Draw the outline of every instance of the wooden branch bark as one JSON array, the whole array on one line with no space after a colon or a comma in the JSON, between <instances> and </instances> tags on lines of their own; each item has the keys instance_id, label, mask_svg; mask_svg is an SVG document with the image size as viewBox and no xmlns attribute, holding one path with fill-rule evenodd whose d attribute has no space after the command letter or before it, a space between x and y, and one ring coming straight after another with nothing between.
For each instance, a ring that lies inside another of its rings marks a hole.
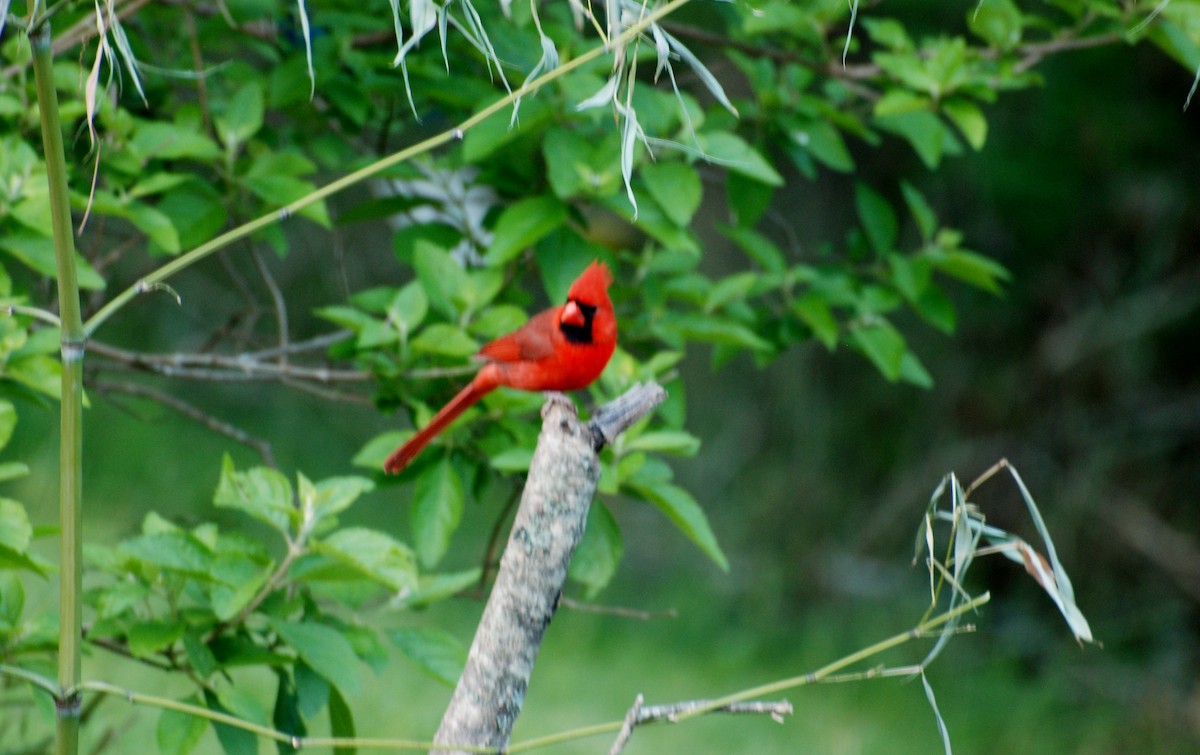
<instances>
[{"instance_id":1,"label":"wooden branch bark","mask_svg":"<svg viewBox=\"0 0 1200 755\"><path fill-rule=\"evenodd\" d=\"M468 660L434 740L445 747L434 752L457 753L464 747L504 750L522 706L530 675L545 632L559 604L571 556L584 535L587 513L600 476L597 450L664 400L667 393L654 383L636 386L620 398L600 409L589 426L579 420L573 404L561 394L550 395L543 409L543 426L522 497L493 588L468 656Z\"/></svg>"}]
</instances>

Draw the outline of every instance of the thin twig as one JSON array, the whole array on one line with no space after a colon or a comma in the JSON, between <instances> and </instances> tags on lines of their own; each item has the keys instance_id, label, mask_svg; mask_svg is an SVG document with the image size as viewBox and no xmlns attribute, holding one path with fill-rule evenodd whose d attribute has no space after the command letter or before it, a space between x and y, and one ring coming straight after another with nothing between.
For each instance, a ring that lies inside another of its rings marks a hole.
<instances>
[{"instance_id":1,"label":"thin twig","mask_svg":"<svg viewBox=\"0 0 1200 755\"><path fill-rule=\"evenodd\" d=\"M661 619L672 619L677 617L678 613L674 607L661 611L649 611L619 606L609 606L589 603L565 597L561 601L562 606L581 612L613 616L644 621L649 621Z\"/></svg>"},{"instance_id":2,"label":"thin twig","mask_svg":"<svg viewBox=\"0 0 1200 755\"><path fill-rule=\"evenodd\" d=\"M635 726L642 706L644 702L644 696L639 692L635 698L634 702L626 714L622 727L609 751L609 755L618 755L624 748L632 735Z\"/></svg>"},{"instance_id":3,"label":"thin twig","mask_svg":"<svg viewBox=\"0 0 1200 755\"><path fill-rule=\"evenodd\" d=\"M480 578L476 588L479 596L483 598L492 571L498 563L499 539L502 533L504 523L520 498L522 488L514 486L512 491L503 508L497 517L490 533L482 562Z\"/></svg>"},{"instance_id":4,"label":"thin twig","mask_svg":"<svg viewBox=\"0 0 1200 755\"><path fill-rule=\"evenodd\" d=\"M371 380L371 374L365 370L337 369L326 367L312 367L266 360L261 356L281 354L280 347L260 352L249 352L233 355L211 353L205 354L155 354L132 351L94 340L89 342L89 350L95 354L125 364L169 376L218 381L241 381L272 380L286 378L311 381L320 383L363 382Z\"/></svg>"},{"instance_id":5,"label":"thin twig","mask_svg":"<svg viewBox=\"0 0 1200 755\"><path fill-rule=\"evenodd\" d=\"M108 382L100 381L92 386L102 393L113 392L150 399L167 407L199 423L213 431L226 436L257 451L267 466L278 468L269 441L254 437L237 427L213 416L193 405L174 396L151 387L129 382Z\"/></svg>"},{"instance_id":6,"label":"thin twig","mask_svg":"<svg viewBox=\"0 0 1200 755\"><path fill-rule=\"evenodd\" d=\"M279 363L282 367L286 367L288 363L288 317L286 304L283 294L270 270L258 249L251 249L251 256L260 275L271 296L276 316L278 333Z\"/></svg>"}]
</instances>

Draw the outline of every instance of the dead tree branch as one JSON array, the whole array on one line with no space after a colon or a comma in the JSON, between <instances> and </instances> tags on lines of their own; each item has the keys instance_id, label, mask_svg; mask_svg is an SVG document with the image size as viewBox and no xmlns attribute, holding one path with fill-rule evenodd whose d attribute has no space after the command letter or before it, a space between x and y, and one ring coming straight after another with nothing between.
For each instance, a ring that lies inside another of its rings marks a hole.
<instances>
[{"instance_id":1,"label":"dead tree branch","mask_svg":"<svg viewBox=\"0 0 1200 755\"><path fill-rule=\"evenodd\" d=\"M551 394L543 410L543 428L494 586L469 653L467 662L434 740L441 753L463 752L462 747L506 748L523 703L528 681L545 632L559 604L570 559L583 536L587 515L599 478L598 448L663 401L666 393L659 385L637 386L598 411L589 426L579 421L573 404L561 395Z\"/></svg>"}]
</instances>

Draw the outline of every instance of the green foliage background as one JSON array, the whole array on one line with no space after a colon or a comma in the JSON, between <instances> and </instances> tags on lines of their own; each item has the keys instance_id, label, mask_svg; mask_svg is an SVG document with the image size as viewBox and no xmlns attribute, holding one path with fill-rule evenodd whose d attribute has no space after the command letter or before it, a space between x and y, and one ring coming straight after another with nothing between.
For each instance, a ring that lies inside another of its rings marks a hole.
<instances>
[{"instance_id":1,"label":"green foliage background","mask_svg":"<svg viewBox=\"0 0 1200 755\"><path fill-rule=\"evenodd\" d=\"M923 606L924 576L905 567L927 492L949 468L967 477L1008 455L1036 490L1104 651L1075 649L1044 596L1006 562L985 574L1000 598L932 676L953 739L962 751L1189 751L1196 745L1196 600L1185 570L1196 552L1196 374L1190 358L1198 316L1194 239L1199 238L1195 110L1179 111L1199 63L1196 4L1175 1L1144 27L1152 6L1093 2L1018 5L990 0L974 8L891 2L859 9L846 67L838 69L850 10L842 3L693 4L664 27L703 60L739 114L736 119L700 70L676 57L677 99L650 43L628 51L618 98L575 113L611 76L607 58L522 101L516 128L506 108L450 147L384 172L400 195L364 183L266 229L169 281L183 307L164 292L141 296L94 335L85 440L89 637L85 674L277 726L421 738L436 725L453 677L480 606L469 598L489 536L528 461L540 398L499 393L395 483L374 473L406 418L419 425L455 388L465 356L561 293L580 264L598 255L615 265L622 351L589 400L613 396L635 378L666 381L673 402L608 456L602 497L574 572L578 597L680 615L646 622L566 611L553 627L517 738L618 717L639 690L653 702L708 696L815 667L910 624ZM219 6L145 5L123 25L136 60L201 79L141 69L138 89L117 48L103 65L93 147L84 92L96 40L57 56L76 221L90 212L79 246L88 313L165 261L393 150L446 130L505 93L464 34L449 34L446 70L434 32L405 57L406 91L385 6L310 5L312 73L295 4L245 1L224 4L241 29L232 32ZM4 318L4 501L3 662L46 671L54 658L53 544L58 333L34 318ZM631 751L915 751L937 748L937 727L919 688L883 680L802 690L787 726L719 718L637 733ZM3 38L0 229L3 294L18 306L51 307L53 265L34 104L15 2ZM292 344L337 330L349 334L292 362L344 371L343 379L236 382L180 379L128 354L236 354L277 345L281 328ZM164 751L254 751L253 740L173 714L144 713L109 699L86 726L93 743L158 740ZM482 3L477 10L514 87L543 51L528 6L514 5L512 23ZM6 676L2 735L36 745L46 730L46 699ZM145 390L163 391L270 444L267 458L149 401ZM541 20L564 62L598 43L561 5L543 7ZM990 519L1019 529L1016 493L999 485L980 494ZM65 3L55 33L95 23L91 5ZM1147 511L1185 539L1144 541ZM628 113L647 134L682 146L638 142Z\"/></svg>"}]
</instances>

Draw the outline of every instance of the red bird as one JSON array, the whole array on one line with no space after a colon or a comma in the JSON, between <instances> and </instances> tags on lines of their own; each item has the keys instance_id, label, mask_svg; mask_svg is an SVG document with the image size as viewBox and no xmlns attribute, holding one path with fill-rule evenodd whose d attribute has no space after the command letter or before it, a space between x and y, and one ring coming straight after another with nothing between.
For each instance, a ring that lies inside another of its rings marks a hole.
<instances>
[{"instance_id":1,"label":"red bird","mask_svg":"<svg viewBox=\"0 0 1200 755\"><path fill-rule=\"evenodd\" d=\"M487 362L470 383L436 414L428 425L390 455L384 463L384 472L396 474L409 464L429 442L465 410L497 387L506 386L529 391L566 391L582 389L592 383L601 373L610 359L616 345L617 323L607 289L613 278L604 263L596 261L589 265L570 287L566 304L540 312L515 332L500 337L482 347L477 355Z\"/></svg>"}]
</instances>

